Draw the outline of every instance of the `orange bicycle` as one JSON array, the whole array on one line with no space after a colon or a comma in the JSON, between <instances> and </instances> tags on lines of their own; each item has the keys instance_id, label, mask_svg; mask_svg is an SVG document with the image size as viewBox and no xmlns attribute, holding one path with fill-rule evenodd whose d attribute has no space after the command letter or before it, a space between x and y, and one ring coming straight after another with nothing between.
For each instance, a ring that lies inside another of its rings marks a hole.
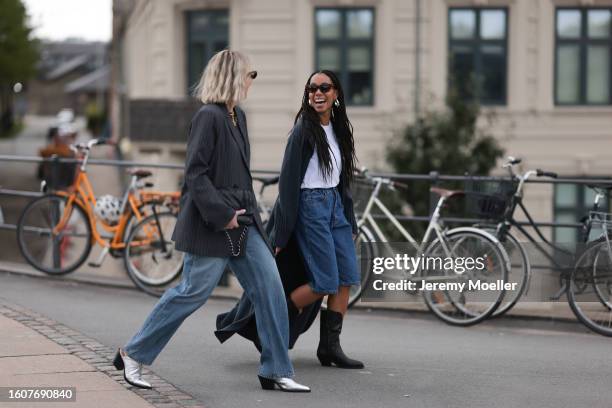
<instances>
[{"instance_id":1,"label":"orange bicycle","mask_svg":"<svg viewBox=\"0 0 612 408\"><path fill-rule=\"evenodd\" d=\"M96 198L87 175L87 165L92 146L104 144L103 140L93 139L86 144L77 144L71 146L81 160L79 170L71 187L64 191L53 191L29 203L22 212L17 227L17 235L19 247L24 257L33 267L48 274L61 275L75 270L87 260L94 244L100 245L102 250L97 260L88 264L93 267L99 267L108 254L114 257L123 257L128 275L139 288L150 294L158 296L181 275L184 254L175 250L171 237L176 222L180 192L160 192L143 190L154 185L143 180L153 174L146 170L130 170L131 181L124 194L122 199L106 196Z\"/></svg>"}]
</instances>

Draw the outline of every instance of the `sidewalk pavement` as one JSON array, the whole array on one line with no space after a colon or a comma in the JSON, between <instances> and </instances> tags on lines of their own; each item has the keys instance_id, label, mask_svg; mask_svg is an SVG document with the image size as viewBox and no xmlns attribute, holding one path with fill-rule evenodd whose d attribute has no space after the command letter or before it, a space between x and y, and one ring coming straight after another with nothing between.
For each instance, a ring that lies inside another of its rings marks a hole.
<instances>
[{"instance_id":1,"label":"sidewalk pavement","mask_svg":"<svg viewBox=\"0 0 612 408\"><path fill-rule=\"evenodd\" d=\"M0 407L38 408L42 406L82 408L163 408L205 408L200 402L148 370L144 370L145 378L153 384L154 389L146 390L135 388L125 382L122 372L115 369L111 364L115 351L57 322L22 307L9 303L0 297L0 387L4 387L4 392L0 392L0 397L9 395L7 387L31 388L36 387L75 387L76 402L46 402L22 401L8 402L4 399L0 399Z\"/></svg>"}]
</instances>

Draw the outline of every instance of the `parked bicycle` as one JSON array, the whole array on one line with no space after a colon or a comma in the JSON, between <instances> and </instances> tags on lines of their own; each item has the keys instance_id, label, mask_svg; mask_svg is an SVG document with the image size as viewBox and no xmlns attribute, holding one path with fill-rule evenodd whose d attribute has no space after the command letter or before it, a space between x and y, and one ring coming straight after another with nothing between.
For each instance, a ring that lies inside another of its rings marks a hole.
<instances>
[{"instance_id":1,"label":"parked bicycle","mask_svg":"<svg viewBox=\"0 0 612 408\"><path fill-rule=\"evenodd\" d=\"M606 185L588 185L595 193L590 215L582 218L582 240L574 250L553 243L546 238L523 203L524 185L532 176L557 178L557 174L539 169L526 171L522 175L516 172L514 167L521 163L521 159L509 157L503 167L507 169L512 181L516 188L505 208L503 219L496 225L478 226L494 233L503 244L512 262L508 281L518 283L517 290L507 292L503 303L493 316L501 315L511 309L528 290L532 272L532 267L524 242L525 238L533 248L549 262L550 267L559 272L560 290L551 296L551 300L557 300L566 293L569 305L579 320L591 328L600 325L588 316L587 310L592 311L598 308L591 305L587 308L582 308L577 304L579 296L589 296L587 289L590 283L597 287L591 272L597 258L597 251L604 248L605 234L590 240L594 226L598 225L605 231L605 214L601 213L602 201L612 186ZM519 207L528 224L535 232L537 239L514 217ZM595 298L591 296L589 300L600 301L601 305L606 305L605 290L592 292L600 295ZM607 279L601 270L599 280ZM513 230L518 230L521 234L520 240Z\"/></svg>"},{"instance_id":2,"label":"parked bicycle","mask_svg":"<svg viewBox=\"0 0 612 408\"><path fill-rule=\"evenodd\" d=\"M104 140L92 139L87 144L70 145L81 161L78 173L72 185L65 191L52 191L30 202L24 209L18 222L17 231L18 245L25 259L36 269L52 275L61 275L74 271L86 261L94 243L102 247L100 255L96 261L88 263L93 267L100 267L106 256L122 257L129 276L135 285L147 293L158 296L182 273L183 253L174 250L174 245L170 238L176 222L180 192L159 192L142 190L154 184L142 181L153 173L146 170L130 170L131 180L121 200L105 196L98 203L87 174L87 164L93 146L104 144Z\"/></svg>"},{"instance_id":3,"label":"parked bicycle","mask_svg":"<svg viewBox=\"0 0 612 408\"><path fill-rule=\"evenodd\" d=\"M430 190L439 197L420 245L401 224L378 197L382 187L393 189L405 186L386 178L369 176L366 171L362 171L361 176L355 183L369 183L373 188L363 211L357 220L358 230L356 241L359 257L365 257L367 263L381 252L392 253L393 249L386 235L372 214L374 207L381 212L414 252L413 257L453 259L471 257L482 257L487 260L483 269L472 267L460 274L451 268L437 267L421 268L414 274L406 270L396 271L395 280L416 282L417 288L421 286L421 282L457 282L466 284L466 290L421 290L426 306L439 318L449 324L463 326L472 325L482 321L491 315L500 304L504 295L504 289L486 291L476 288L469 288L468 282L506 282L510 265L506 253L497 238L485 231L472 227L445 228L440 212L450 200L467 194L463 191L454 191L434 187ZM361 296L365 286L372 283L372 270L371 265L362 270L362 285L354 288L350 295L350 305L354 304Z\"/></svg>"},{"instance_id":4,"label":"parked bicycle","mask_svg":"<svg viewBox=\"0 0 612 408\"><path fill-rule=\"evenodd\" d=\"M534 176L541 177L557 178L557 174L539 169L527 171L521 175L514 170L517 165L521 163L521 159L509 157L502 167L508 170L509 176L508 180L488 182L481 182L476 190L484 190L496 197L499 210L500 217L488 222L475 225L495 235L502 243L511 261L511 267L509 271L508 281L516 284L516 290L507 291L503 302L497 310L493 313L492 317L501 316L510 310L528 290L531 278L531 265L529 257L524 245L513 232L513 228L521 232L523 237L531 243L558 269L565 268L554 257L549 254L544 246L537 241L515 217L516 212L519 207L524 217L529 221L529 226L533 228L537 236L548 249L552 249L558 254L572 255L567 249L556 246L548 240L536 224L531 215L523 203L524 187L529 178Z\"/></svg>"},{"instance_id":5,"label":"parked bicycle","mask_svg":"<svg viewBox=\"0 0 612 408\"><path fill-rule=\"evenodd\" d=\"M567 296L571 309L580 322L595 332L607 336L612 336L612 246L610 238L612 231L612 214L599 211L598 202L612 191L612 185L591 185L590 187L596 190L596 204L586 220L584 230L586 245L585 249L579 257L566 286ZM596 235L591 238L593 231Z\"/></svg>"}]
</instances>

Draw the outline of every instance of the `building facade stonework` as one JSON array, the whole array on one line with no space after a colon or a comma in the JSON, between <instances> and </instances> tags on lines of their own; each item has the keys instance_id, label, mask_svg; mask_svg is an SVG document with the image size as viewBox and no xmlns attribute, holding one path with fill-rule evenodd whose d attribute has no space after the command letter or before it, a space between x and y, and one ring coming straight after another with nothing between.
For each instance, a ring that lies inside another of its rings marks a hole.
<instances>
[{"instance_id":1,"label":"building facade stonework","mask_svg":"<svg viewBox=\"0 0 612 408\"><path fill-rule=\"evenodd\" d=\"M349 71L346 78L364 83L360 99L347 109L354 126L356 146L361 165L386 171L385 149L389 139L420 112L442 108L449 84L449 60L457 61L457 71L469 67L485 72L498 102L483 105L483 111L493 111L496 117L491 129L509 155L524 158L524 168L543 168L569 176L609 176L612 172L609 155L612 145L612 96L597 87L611 89L609 73L612 56L611 31L605 10L612 12L612 0L147 0L115 1L114 47L120 55L115 72L115 101L157 100L184 102L188 98L189 76L207 48L193 27L205 20L207 10L226 12L227 44L231 48L247 53L259 74L245 103L251 140L253 169L277 170L280 166L286 138L298 109L306 78L318 66L338 66ZM181 162L186 140L185 126L151 142L134 127L124 126L130 109L117 109L115 129L128 129L134 159ZM552 186L539 186L528 190L527 204L538 220L552 221L556 204ZM573 51L585 62L572 63ZM586 49L573 45L586 39ZM494 86L504 88L496 95ZM580 83L567 85L573 78Z\"/></svg>"}]
</instances>

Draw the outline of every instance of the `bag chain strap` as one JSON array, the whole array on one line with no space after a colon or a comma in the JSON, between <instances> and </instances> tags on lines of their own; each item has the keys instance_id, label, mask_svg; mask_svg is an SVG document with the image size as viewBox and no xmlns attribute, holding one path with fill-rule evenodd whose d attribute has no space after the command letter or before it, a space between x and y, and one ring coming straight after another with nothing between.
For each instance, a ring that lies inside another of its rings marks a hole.
<instances>
[{"instance_id":1,"label":"bag chain strap","mask_svg":"<svg viewBox=\"0 0 612 408\"><path fill-rule=\"evenodd\" d=\"M230 249L232 256L236 257L240 255L241 251L241 246L243 242L246 235L246 233L248 229L248 225L245 225L237 243L238 250L236 253L234 250L234 245L232 240L228 232L224 231L228 240L230 247Z\"/></svg>"}]
</instances>

